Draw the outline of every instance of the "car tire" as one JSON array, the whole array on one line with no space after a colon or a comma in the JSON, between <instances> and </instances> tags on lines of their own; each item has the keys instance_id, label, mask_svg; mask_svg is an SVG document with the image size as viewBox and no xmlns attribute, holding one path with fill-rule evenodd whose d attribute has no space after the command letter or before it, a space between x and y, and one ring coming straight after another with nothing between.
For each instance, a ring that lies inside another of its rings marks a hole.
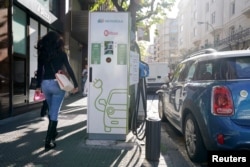
<instances>
[{"instance_id":1,"label":"car tire","mask_svg":"<svg viewBox=\"0 0 250 167\"><path fill-rule=\"evenodd\" d=\"M165 108L163 100L163 95L161 94L159 94L158 105L158 111L159 117L163 123L164 122L167 121L167 120L164 114L164 108Z\"/></svg>"},{"instance_id":2,"label":"car tire","mask_svg":"<svg viewBox=\"0 0 250 167\"><path fill-rule=\"evenodd\" d=\"M205 162L206 160L207 155L207 151L205 148L198 125L196 121L193 116L194 115L188 114L185 120L184 128L184 132L185 144L186 150L189 157L193 162Z\"/></svg>"}]
</instances>

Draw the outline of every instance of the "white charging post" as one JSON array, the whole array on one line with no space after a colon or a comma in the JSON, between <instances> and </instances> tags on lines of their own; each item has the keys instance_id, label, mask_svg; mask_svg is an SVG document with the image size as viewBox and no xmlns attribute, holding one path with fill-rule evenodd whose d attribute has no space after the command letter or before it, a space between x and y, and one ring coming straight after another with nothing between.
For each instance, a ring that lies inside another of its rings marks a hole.
<instances>
[{"instance_id":1,"label":"white charging post","mask_svg":"<svg viewBox=\"0 0 250 167\"><path fill-rule=\"evenodd\" d=\"M129 99L129 88L130 42L130 14L126 12L89 12L89 28L88 51L89 80L87 118L87 128L88 138L96 140L100 139L103 140L125 140L128 132L128 121Z\"/></svg>"}]
</instances>

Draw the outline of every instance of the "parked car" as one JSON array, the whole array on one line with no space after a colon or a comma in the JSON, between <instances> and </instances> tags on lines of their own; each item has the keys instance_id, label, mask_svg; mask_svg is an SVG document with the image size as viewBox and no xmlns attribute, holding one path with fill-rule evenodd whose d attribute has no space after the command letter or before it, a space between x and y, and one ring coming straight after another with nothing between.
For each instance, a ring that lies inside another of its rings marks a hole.
<instances>
[{"instance_id":1,"label":"parked car","mask_svg":"<svg viewBox=\"0 0 250 167\"><path fill-rule=\"evenodd\" d=\"M185 145L188 156L194 162L202 162L206 161L206 157L207 151L230 150L250 150L250 50L238 51L226 51L220 52L210 49L201 51L190 56L179 64L175 70L171 79L168 85L163 85L161 90L157 91L159 99L158 107L159 115L163 121L166 119L177 129L183 134L185 141Z\"/></svg>"}]
</instances>

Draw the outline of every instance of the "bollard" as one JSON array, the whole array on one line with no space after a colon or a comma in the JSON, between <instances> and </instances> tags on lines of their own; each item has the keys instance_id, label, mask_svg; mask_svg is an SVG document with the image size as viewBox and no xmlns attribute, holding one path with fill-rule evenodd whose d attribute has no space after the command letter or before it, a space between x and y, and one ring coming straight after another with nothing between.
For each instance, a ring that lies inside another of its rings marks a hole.
<instances>
[{"instance_id":1,"label":"bollard","mask_svg":"<svg viewBox=\"0 0 250 167\"><path fill-rule=\"evenodd\" d=\"M155 119L150 118L146 118L146 159L150 161L159 161L160 153L161 133L161 121L159 118Z\"/></svg>"}]
</instances>

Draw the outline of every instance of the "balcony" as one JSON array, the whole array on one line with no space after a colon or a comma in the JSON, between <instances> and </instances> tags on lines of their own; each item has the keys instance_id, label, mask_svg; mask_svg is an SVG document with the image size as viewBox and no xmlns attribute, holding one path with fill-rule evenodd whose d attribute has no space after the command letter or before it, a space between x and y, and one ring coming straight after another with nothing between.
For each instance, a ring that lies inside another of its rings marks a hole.
<instances>
[{"instance_id":1,"label":"balcony","mask_svg":"<svg viewBox=\"0 0 250 167\"><path fill-rule=\"evenodd\" d=\"M215 45L217 46L228 45L237 44L235 43L243 42L249 39L250 39L250 28L246 28L248 29L245 29L239 32L229 36L221 40L216 41Z\"/></svg>"}]
</instances>

